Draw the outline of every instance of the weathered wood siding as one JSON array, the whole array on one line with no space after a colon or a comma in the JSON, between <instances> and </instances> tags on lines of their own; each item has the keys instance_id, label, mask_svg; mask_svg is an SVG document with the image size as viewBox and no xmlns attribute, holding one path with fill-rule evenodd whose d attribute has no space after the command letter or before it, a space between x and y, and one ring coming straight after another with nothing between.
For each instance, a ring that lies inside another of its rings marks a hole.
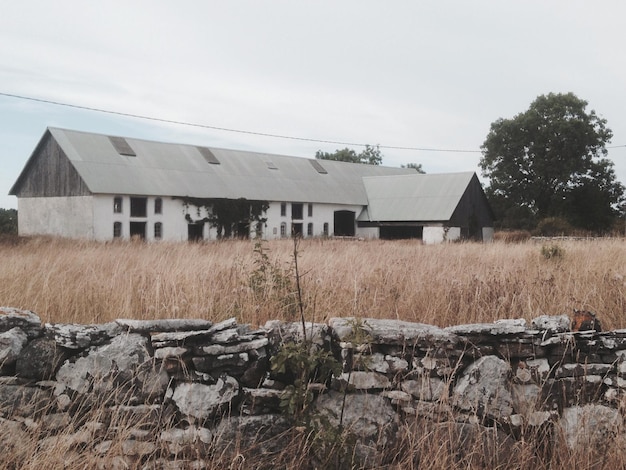
<instances>
[{"instance_id":1,"label":"weathered wood siding","mask_svg":"<svg viewBox=\"0 0 626 470\"><path fill-rule=\"evenodd\" d=\"M479 181L476 175L474 175L459 202L450 220L449 225L468 229L472 226L478 230L482 227L493 227L494 218L493 213Z\"/></svg>"},{"instance_id":2,"label":"weathered wood siding","mask_svg":"<svg viewBox=\"0 0 626 470\"><path fill-rule=\"evenodd\" d=\"M13 192L18 198L27 197L53 197L86 196L91 195L91 193L63 151L50 133L46 131L18 180Z\"/></svg>"}]
</instances>

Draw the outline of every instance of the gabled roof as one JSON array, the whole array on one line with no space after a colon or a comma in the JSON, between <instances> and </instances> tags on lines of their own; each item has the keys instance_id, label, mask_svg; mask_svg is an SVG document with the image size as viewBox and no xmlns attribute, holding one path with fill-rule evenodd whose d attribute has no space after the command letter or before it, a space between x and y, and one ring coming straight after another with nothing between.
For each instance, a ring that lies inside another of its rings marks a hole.
<instances>
[{"instance_id":1,"label":"gabled roof","mask_svg":"<svg viewBox=\"0 0 626 470\"><path fill-rule=\"evenodd\" d=\"M362 222L443 221L449 221L475 173L469 172L442 174L413 174L404 175L369 177L364 177L363 180L368 199L368 208L357 219Z\"/></svg>"},{"instance_id":2,"label":"gabled roof","mask_svg":"<svg viewBox=\"0 0 626 470\"><path fill-rule=\"evenodd\" d=\"M254 200L333 203L367 205L367 196L361 178L371 176L410 174L415 170L305 158L216 148L202 148L192 145L158 142L134 138L112 139L106 135L55 128L48 129L84 182L91 193L170 196L204 198L243 198Z\"/></svg>"}]
</instances>

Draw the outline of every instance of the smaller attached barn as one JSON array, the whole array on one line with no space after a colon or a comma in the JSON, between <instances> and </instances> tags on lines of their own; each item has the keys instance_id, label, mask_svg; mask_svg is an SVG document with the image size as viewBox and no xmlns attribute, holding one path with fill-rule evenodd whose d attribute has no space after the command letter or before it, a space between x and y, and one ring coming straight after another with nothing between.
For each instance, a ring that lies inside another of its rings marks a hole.
<instances>
[{"instance_id":1,"label":"smaller attached barn","mask_svg":"<svg viewBox=\"0 0 626 470\"><path fill-rule=\"evenodd\" d=\"M373 177L364 177L363 180L369 203L357 220L359 227L379 227L379 238L421 238L426 243L435 243L460 239L487 240L493 239L493 213L475 173L470 172L444 174L419 174Z\"/></svg>"},{"instance_id":2,"label":"smaller attached barn","mask_svg":"<svg viewBox=\"0 0 626 470\"><path fill-rule=\"evenodd\" d=\"M18 228L20 235L44 235L101 240L140 238L147 240L208 240L233 236L243 237L282 238L293 233L307 237L417 238L429 243L468 238L488 241L492 237L493 215L476 175L472 173L420 175L409 169L350 163L119 137L50 127L44 134L9 193L18 197Z\"/></svg>"}]
</instances>

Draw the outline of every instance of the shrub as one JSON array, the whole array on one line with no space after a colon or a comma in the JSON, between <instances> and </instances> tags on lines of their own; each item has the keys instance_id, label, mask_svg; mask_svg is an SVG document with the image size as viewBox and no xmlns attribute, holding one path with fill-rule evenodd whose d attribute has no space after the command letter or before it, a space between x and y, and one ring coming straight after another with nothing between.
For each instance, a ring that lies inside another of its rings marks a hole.
<instances>
[{"instance_id":1,"label":"shrub","mask_svg":"<svg viewBox=\"0 0 626 470\"><path fill-rule=\"evenodd\" d=\"M563 236L572 235L573 229L569 222L563 218L559 217L550 217L541 220L538 224L535 230L535 235L542 236Z\"/></svg>"}]
</instances>

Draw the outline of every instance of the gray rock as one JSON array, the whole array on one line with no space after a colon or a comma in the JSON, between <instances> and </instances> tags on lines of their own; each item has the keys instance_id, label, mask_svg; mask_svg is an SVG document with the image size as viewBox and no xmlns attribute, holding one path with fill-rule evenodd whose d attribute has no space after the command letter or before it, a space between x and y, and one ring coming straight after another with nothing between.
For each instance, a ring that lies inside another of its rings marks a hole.
<instances>
[{"instance_id":1,"label":"gray rock","mask_svg":"<svg viewBox=\"0 0 626 470\"><path fill-rule=\"evenodd\" d=\"M431 325L394 320L386 320L366 318L358 321L353 318L331 318L328 323L336 337L341 341L351 341L355 335L354 327L361 327L365 335L370 338L371 342L377 344L408 344L412 346L426 344L440 343L451 347L459 342L459 338L453 334L435 326Z\"/></svg>"},{"instance_id":2,"label":"gray rock","mask_svg":"<svg viewBox=\"0 0 626 470\"><path fill-rule=\"evenodd\" d=\"M402 382L400 386L403 391L410 394L418 400L429 401L438 401L448 397L448 386L443 380L426 376L423 376L416 380L406 380Z\"/></svg>"},{"instance_id":3,"label":"gray rock","mask_svg":"<svg viewBox=\"0 0 626 470\"><path fill-rule=\"evenodd\" d=\"M0 385L0 415L7 417L21 416L26 417L32 416L36 413L44 412L53 403L51 391L43 390L37 387L18 385Z\"/></svg>"},{"instance_id":4,"label":"gray rock","mask_svg":"<svg viewBox=\"0 0 626 470\"><path fill-rule=\"evenodd\" d=\"M272 338L276 344L290 342L298 342L303 340L303 328L301 322L284 322L273 320L267 322L263 328L267 333L267 336ZM329 338L329 333L327 325L317 323L305 322L305 331L307 340L318 346L324 346L327 342Z\"/></svg>"},{"instance_id":5,"label":"gray rock","mask_svg":"<svg viewBox=\"0 0 626 470\"><path fill-rule=\"evenodd\" d=\"M509 390L511 370L510 364L494 356L486 356L477 360L465 369L453 391L452 397L454 406L463 410L475 413L481 417L499 418L511 415L513 411L511 394Z\"/></svg>"},{"instance_id":6,"label":"gray rock","mask_svg":"<svg viewBox=\"0 0 626 470\"><path fill-rule=\"evenodd\" d=\"M590 404L583 406L574 406L563 410L559 424L564 436L567 446L573 450L579 448L594 449L603 448L617 434L624 431L624 421L619 411L613 408L601 405Z\"/></svg>"},{"instance_id":7,"label":"gray rock","mask_svg":"<svg viewBox=\"0 0 626 470\"><path fill-rule=\"evenodd\" d=\"M385 454L383 450L389 448L393 445L399 425L399 417L387 399L375 394L348 394L345 401L345 407L343 393L331 391L329 393L321 395L314 404L314 413L320 413L327 418L330 426L339 427L343 406L343 428L354 436L356 440L354 452L358 461L369 468L374 468L378 465L381 465L385 462L378 459Z\"/></svg>"},{"instance_id":8,"label":"gray rock","mask_svg":"<svg viewBox=\"0 0 626 470\"><path fill-rule=\"evenodd\" d=\"M229 404L236 398L239 392L239 386L237 381L233 378L229 376L224 376L219 378L216 384L212 385L207 385L196 383L181 383L177 385L171 394L171 398L183 415L201 420L208 419L220 409Z\"/></svg>"},{"instance_id":9,"label":"gray rock","mask_svg":"<svg viewBox=\"0 0 626 470\"><path fill-rule=\"evenodd\" d=\"M15 327L7 331L0 332L0 369L11 367L14 365L21 351L28 339L27 335L19 327Z\"/></svg>"},{"instance_id":10,"label":"gray rock","mask_svg":"<svg viewBox=\"0 0 626 470\"><path fill-rule=\"evenodd\" d=\"M70 389L80 393L94 392L103 397L113 389L126 390L129 398L136 395L138 400L146 400L163 394L169 380L165 372L156 371L152 359L147 351L148 339L138 334L125 334L116 337L108 344L91 349L85 357L80 357L73 362L67 361L62 365L56 375L57 381Z\"/></svg>"},{"instance_id":11,"label":"gray rock","mask_svg":"<svg viewBox=\"0 0 626 470\"><path fill-rule=\"evenodd\" d=\"M0 307L0 332L4 332L12 329L18 327L26 334L29 339L32 339L40 336L43 329L40 317L32 311L8 307Z\"/></svg>"},{"instance_id":12,"label":"gray rock","mask_svg":"<svg viewBox=\"0 0 626 470\"><path fill-rule=\"evenodd\" d=\"M32 340L21 352L16 361L16 373L19 377L41 381L53 378L57 370L69 355L56 343L54 339L43 337Z\"/></svg>"},{"instance_id":13,"label":"gray rock","mask_svg":"<svg viewBox=\"0 0 626 470\"><path fill-rule=\"evenodd\" d=\"M342 373L340 377L335 380L343 386L348 385L349 390L382 390L391 388L391 381L384 375L376 372L354 371L350 373Z\"/></svg>"},{"instance_id":14,"label":"gray rock","mask_svg":"<svg viewBox=\"0 0 626 470\"><path fill-rule=\"evenodd\" d=\"M232 462L234 457L240 454L241 449L254 449L254 455L268 457L273 454L279 454L285 451L285 434L290 428L292 423L282 415L265 415L263 416L234 416L223 418L213 431L214 440L212 448L216 454L226 457L226 462Z\"/></svg>"},{"instance_id":15,"label":"gray rock","mask_svg":"<svg viewBox=\"0 0 626 470\"><path fill-rule=\"evenodd\" d=\"M151 320L117 319L115 322L129 332L134 333L171 332L176 332L194 330L202 330L211 328L214 324L208 320L198 319L173 319Z\"/></svg>"},{"instance_id":16,"label":"gray rock","mask_svg":"<svg viewBox=\"0 0 626 470\"><path fill-rule=\"evenodd\" d=\"M60 346L70 349L85 349L94 346L98 346L104 344L124 331L121 326L114 322L109 323L92 325L68 324L55 324L45 323L46 334L52 337Z\"/></svg>"},{"instance_id":17,"label":"gray rock","mask_svg":"<svg viewBox=\"0 0 626 470\"><path fill-rule=\"evenodd\" d=\"M531 324L535 328L541 330L546 330L553 333L561 333L566 332L570 330L570 318L566 315L550 316L546 315L542 315L538 317L533 319Z\"/></svg>"},{"instance_id":18,"label":"gray rock","mask_svg":"<svg viewBox=\"0 0 626 470\"><path fill-rule=\"evenodd\" d=\"M448 327L444 329L447 332L454 334L463 336L484 335L498 336L503 335L514 335L526 332L525 321L515 320L501 320L493 323L483 323L459 325Z\"/></svg>"},{"instance_id":19,"label":"gray rock","mask_svg":"<svg viewBox=\"0 0 626 470\"><path fill-rule=\"evenodd\" d=\"M212 355L219 355L239 353L258 349L267 346L269 340L265 337L260 338L228 345L219 344L215 344L200 347L198 352L201 354Z\"/></svg>"}]
</instances>

